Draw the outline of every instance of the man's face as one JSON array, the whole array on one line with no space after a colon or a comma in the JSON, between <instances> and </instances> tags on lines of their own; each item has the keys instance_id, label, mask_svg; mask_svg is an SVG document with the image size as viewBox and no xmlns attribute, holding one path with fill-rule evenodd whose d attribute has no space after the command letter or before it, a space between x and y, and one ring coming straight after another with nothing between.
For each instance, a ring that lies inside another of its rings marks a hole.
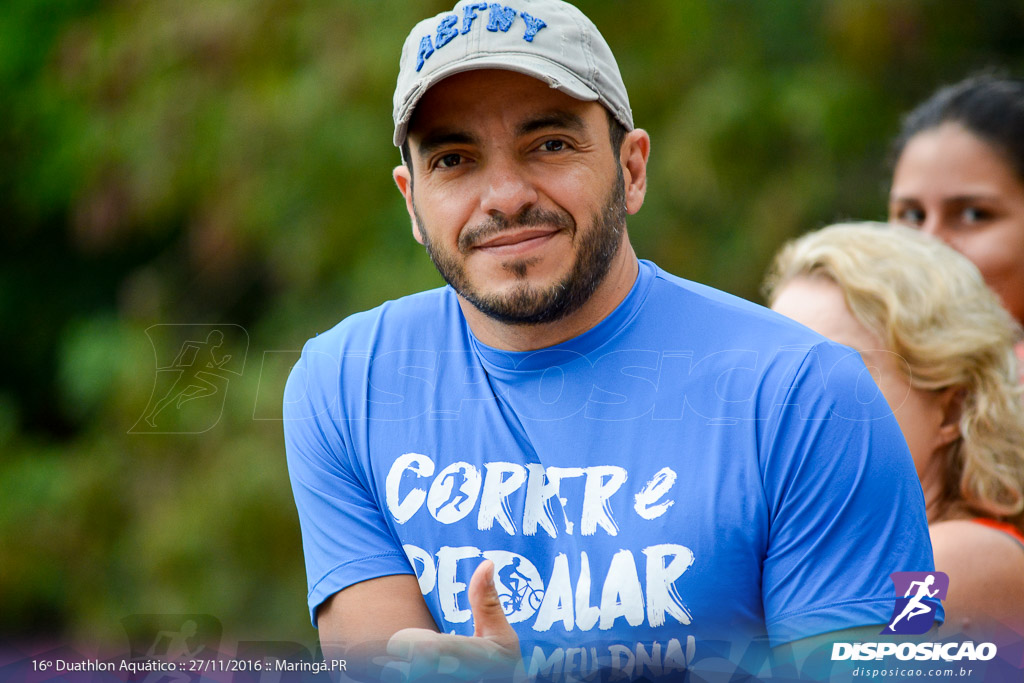
<instances>
[{"instance_id":1,"label":"man's face","mask_svg":"<svg viewBox=\"0 0 1024 683\"><path fill-rule=\"evenodd\" d=\"M531 77L509 71L483 70L454 75L433 87L419 103L408 134L415 182L403 188L417 237L446 281L480 311L507 324L548 323L570 314L587 301L604 278L624 238L626 204L618 150L612 151L607 115L600 104L576 100Z\"/></svg>"}]
</instances>

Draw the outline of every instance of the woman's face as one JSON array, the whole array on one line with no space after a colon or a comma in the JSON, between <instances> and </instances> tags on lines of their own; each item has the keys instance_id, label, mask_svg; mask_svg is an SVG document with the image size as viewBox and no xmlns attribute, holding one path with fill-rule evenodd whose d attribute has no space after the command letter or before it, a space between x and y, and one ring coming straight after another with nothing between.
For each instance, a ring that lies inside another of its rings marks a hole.
<instances>
[{"instance_id":1,"label":"woman's face","mask_svg":"<svg viewBox=\"0 0 1024 683\"><path fill-rule=\"evenodd\" d=\"M915 135L905 146L896 164L889 202L889 220L916 228L941 239L973 262L1009 312L1019 321L1024 322L1024 183L994 148L956 123L947 123Z\"/></svg>"},{"instance_id":2,"label":"woman's face","mask_svg":"<svg viewBox=\"0 0 1024 683\"><path fill-rule=\"evenodd\" d=\"M831 340L850 347L859 352L898 421L912 455L919 477L923 480L934 475L935 453L949 440L942 437L943 407L940 399L935 393L912 387L907 377L905 361L885 348L883 342L872 332L860 323L848 308L841 288L832 281L821 277L798 277L785 284L776 292L772 309L808 327Z\"/></svg>"}]
</instances>

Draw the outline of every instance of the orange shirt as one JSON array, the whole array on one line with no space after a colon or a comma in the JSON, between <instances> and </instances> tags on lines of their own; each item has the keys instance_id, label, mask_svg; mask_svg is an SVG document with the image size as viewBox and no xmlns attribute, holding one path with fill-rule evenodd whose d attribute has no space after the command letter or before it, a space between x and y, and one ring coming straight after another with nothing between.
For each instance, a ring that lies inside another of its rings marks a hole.
<instances>
[{"instance_id":1,"label":"orange shirt","mask_svg":"<svg viewBox=\"0 0 1024 683\"><path fill-rule=\"evenodd\" d=\"M1001 531L1011 536L1024 546L1024 534L1012 524L987 518L974 518L972 521L979 524Z\"/></svg>"}]
</instances>

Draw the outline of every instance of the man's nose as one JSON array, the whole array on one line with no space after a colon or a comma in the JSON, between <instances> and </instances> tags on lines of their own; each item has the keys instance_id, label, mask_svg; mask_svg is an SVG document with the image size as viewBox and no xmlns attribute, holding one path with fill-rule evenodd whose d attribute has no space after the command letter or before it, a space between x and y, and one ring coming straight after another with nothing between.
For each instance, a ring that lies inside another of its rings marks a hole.
<instances>
[{"instance_id":1,"label":"man's nose","mask_svg":"<svg viewBox=\"0 0 1024 683\"><path fill-rule=\"evenodd\" d=\"M523 168L512 159L496 159L488 162L485 174L485 187L481 200L481 209L489 215L502 214L510 217L515 215L538 200L537 190Z\"/></svg>"}]
</instances>

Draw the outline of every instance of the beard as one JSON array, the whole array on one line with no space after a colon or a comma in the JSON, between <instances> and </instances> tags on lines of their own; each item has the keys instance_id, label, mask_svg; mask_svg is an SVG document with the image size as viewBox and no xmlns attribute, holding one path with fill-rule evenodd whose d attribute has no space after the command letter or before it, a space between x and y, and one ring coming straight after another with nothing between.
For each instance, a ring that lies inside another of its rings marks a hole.
<instances>
[{"instance_id":1,"label":"beard","mask_svg":"<svg viewBox=\"0 0 1024 683\"><path fill-rule=\"evenodd\" d=\"M586 303L604 280L621 245L626 216L624 182L621 167L617 165L617 177L602 208L592 216L589 230L581 232L573 218L565 210L550 211L531 207L511 217L498 215L481 224L464 230L458 240L458 254L434 244L429 237L430 231L413 207L426 251L440 274L453 289L485 315L503 323L515 325L535 325L556 321L573 313ZM509 260L501 265L520 281L509 293L488 293L471 282L465 271L464 258L477 243L509 230L543 225L569 231L575 247L575 260L569 272L559 281L545 288L531 285L527 280L528 270L536 259L529 258Z\"/></svg>"}]
</instances>

